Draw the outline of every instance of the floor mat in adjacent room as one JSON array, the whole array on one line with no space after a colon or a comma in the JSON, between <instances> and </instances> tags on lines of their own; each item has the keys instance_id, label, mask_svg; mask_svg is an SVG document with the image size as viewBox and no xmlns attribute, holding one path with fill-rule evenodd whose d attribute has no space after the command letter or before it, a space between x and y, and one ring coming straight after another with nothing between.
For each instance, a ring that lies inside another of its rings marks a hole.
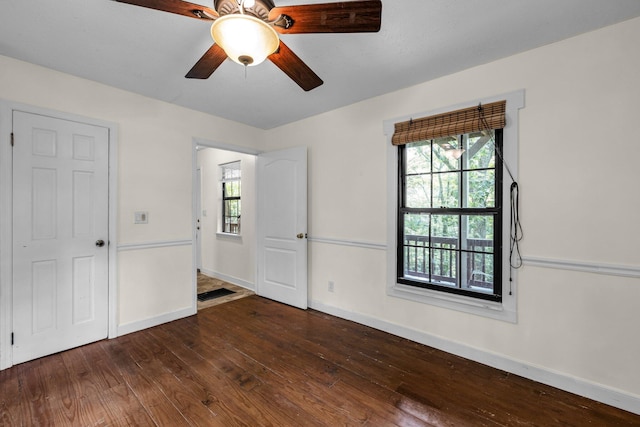
<instances>
[{"instance_id":1,"label":"floor mat in adjacent room","mask_svg":"<svg viewBox=\"0 0 640 427\"><path fill-rule=\"evenodd\" d=\"M236 292L227 289L225 288L220 288L214 290L208 291L197 295L198 302L199 301L206 301L217 298L233 294Z\"/></svg>"}]
</instances>

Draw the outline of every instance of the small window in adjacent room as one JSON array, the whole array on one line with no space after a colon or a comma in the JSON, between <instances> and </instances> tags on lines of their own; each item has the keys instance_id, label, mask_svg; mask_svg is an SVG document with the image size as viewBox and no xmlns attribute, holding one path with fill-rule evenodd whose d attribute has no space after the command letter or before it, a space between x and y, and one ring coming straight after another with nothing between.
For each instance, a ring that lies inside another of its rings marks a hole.
<instances>
[{"instance_id":1,"label":"small window in adjacent room","mask_svg":"<svg viewBox=\"0 0 640 427\"><path fill-rule=\"evenodd\" d=\"M222 194L222 216L221 230L223 233L236 234L240 234L241 216L241 162L237 161L220 165L221 172Z\"/></svg>"}]
</instances>

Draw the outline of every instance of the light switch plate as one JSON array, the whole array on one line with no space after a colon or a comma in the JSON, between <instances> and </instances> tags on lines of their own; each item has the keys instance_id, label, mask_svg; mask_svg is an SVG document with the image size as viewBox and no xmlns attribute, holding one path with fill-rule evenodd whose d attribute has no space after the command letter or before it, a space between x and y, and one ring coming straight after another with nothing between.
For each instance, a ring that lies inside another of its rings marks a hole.
<instances>
[{"instance_id":1,"label":"light switch plate","mask_svg":"<svg viewBox=\"0 0 640 427\"><path fill-rule=\"evenodd\" d=\"M148 222L148 212L144 211L137 211L136 213L135 211L134 222L136 224L147 224Z\"/></svg>"}]
</instances>

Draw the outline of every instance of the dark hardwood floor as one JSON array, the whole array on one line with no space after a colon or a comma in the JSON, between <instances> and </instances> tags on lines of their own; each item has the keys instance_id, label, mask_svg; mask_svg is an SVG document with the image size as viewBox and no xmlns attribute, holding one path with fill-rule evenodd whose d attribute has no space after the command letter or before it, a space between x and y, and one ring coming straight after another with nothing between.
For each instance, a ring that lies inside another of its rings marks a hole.
<instances>
[{"instance_id":1,"label":"dark hardwood floor","mask_svg":"<svg viewBox=\"0 0 640 427\"><path fill-rule=\"evenodd\" d=\"M311 310L302 311L255 296L245 298L199 311L198 315L111 340L103 341L22 364L0 372L0 426L118 426L122 425L193 426L336 426L340 425L397 426L503 426L639 426L640 416L620 410L497 370L388 334Z\"/></svg>"}]
</instances>

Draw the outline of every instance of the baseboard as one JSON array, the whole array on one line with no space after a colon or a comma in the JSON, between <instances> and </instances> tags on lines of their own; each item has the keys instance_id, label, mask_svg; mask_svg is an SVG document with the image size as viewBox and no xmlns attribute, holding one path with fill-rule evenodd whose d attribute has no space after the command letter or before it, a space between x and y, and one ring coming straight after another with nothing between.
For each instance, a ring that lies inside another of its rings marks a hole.
<instances>
[{"instance_id":1,"label":"baseboard","mask_svg":"<svg viewBox=\"0 0 640 427\"><path fill-rule=\"evenodd\" d=\"M156 326L176 320L196 314L197 310L195 306L194 307L190 307L180 310L164 314L154 317L121 325L118 326L117 335L121 336Z\"/></svg>"},{"instance_id":2,"label":"baseboard","mask_svg":"<svg viewBox=\"0 0 640 427\"><path fill-rule=\"evenodd\" d=\"M640 415L640 396L631 394L596 383L532 365L497 354L489 352L408 328L368 316L348 311L316 301L311 301L310 307L321 312L352 321L456 355L489 366L517 375L572 393Z\"/></svg>"},{"instance_id":3,"label":"baseboard","mask_svg":"<svg viewBox=\"0 0 640 427\"><path fill-rule=\"evenodd\" d=\"M236 285L255 292L255 284L242 279L227 275L207 269L201 268L200 270L202 274Z\"/></svg>"}]
</instances>

